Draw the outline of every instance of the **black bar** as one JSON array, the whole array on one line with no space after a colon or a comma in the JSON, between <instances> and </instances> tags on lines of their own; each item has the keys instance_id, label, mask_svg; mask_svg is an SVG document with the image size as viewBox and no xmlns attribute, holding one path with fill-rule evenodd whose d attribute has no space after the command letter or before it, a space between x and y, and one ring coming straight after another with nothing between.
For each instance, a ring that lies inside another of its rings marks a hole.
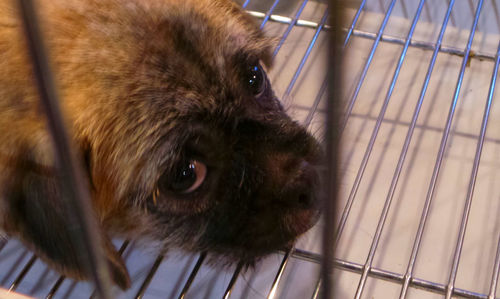
<instances>
[{"instance_id":1,"label":"black bar","mask_svg":"<svg viewBox=\"0 0 500 299\"><path fill-rule=\"evenodd\" d=\"M339 0L329 0L330 19L332 28L329 39L328 95L325 128L325 133L326 153L325 162L327 170L324 185L325 197L323 201L324 207L324 225L322 245L322 260L321 275L322 279L321 294L321 298L328 299L333 298L333 282L334 250L335 246L334 242L335 214L337 199L338 173L337 168L339 157L339 121L341 113L339 107L342 107L340 98L341 92L341 83L342 41L343 37L342 30L342 8Z\"/></svg>"},{"instance_id":2,"label":"black bar","mask_svg":"<svg viewBox=\"0 0 500 299\"><path fill-rule=\"evenodd\" d=\"M69 212L68 220L73 221L72 226L74 230L72 236L75 247L81 249L77 256L80 260L80 264L86 266L87 270L95 284L97 292L102 299L112 299L110 291L110 278L108 269L100 250L100 237L97 233L97 227L91 216L90 197L89 191L86 187L80 164L70 146L70 140L64 126L63 118L61 114L57 93L43 42L35 9L31 0L18 0L20 14L36 81L41 105L46 115L49 131L53 140L57 163L62 181L62 186L65 193L63 197Z\"/></svg>"}]
</instances>

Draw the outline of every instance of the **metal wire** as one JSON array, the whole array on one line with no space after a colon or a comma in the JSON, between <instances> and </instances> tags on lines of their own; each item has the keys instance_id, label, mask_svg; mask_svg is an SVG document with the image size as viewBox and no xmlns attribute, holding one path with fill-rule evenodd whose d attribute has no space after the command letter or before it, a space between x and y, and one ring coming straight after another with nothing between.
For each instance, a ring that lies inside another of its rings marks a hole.
<instances>
[{"instance_id":1,"label":"metal wire","mask_svg":"<svg viewBox=\"0 0 500 299\"><path fill-rule=\"evenodd\" d=\"M347 106L342 129L347 123L358 94L370 65L379 42L385 42L404 45L396 68L369 143L358 174L360 176L356 189L361 182L363 174L380 127L384 120L385 112L393 91L408 48L415 47L433 51L424 82L413 115L412 121L408 125L408 130L377 227L368 256L364 264L335 259L333 264L336 268L361 274L360 282L357 290L356 299L361 297L367 278L372 277L397 283L402 286L400 298L406 298L408 287L418 288L444 295L448 298L455 296L466 298L495 298L500 265L500 237L499 237L495 261L493 265L489 295L472 292L455 287L454 283L459 264L461 250L466 230L467 222L486 132L498 71L500 44L496 55L475 52L473 58L470 54L470 46L476 30L481 6L484 0L480 0L469 37L468 45L465 50L441 45L455 0L451 0L442 24L439 36L435 43L416 41L411 38L425 1L421 0L406 39L384 34L384 29L396 0L392 0L377 33L354 29L366 0L363 0L355 15L350 27L345 29L344 48L352 36L374 40L370 54L364 65L365 74L360 76L357 87ZM413 276L413 271L433 196L435 182L439 174L440 163L443 158L441 151L445 146L449 133L465 70L464 63L472 58L495 60L495 64L481 128L477 143L476 153L467 191L466 200L449 280L447 285L420 279ZM372 263L399 178L402 171L416 125L431 77L438 53L444 53L463 56L463 61L442 139L438 156L419 224L407 270L404 275L372 267ZM300 26L317 29L284 95L285 100L289 96L317 40L319 33L333 28L326 24L328 12L324 14L320 22L316 23L299 19L308 1L303 1L292 19L272 14L280 0L275 0L267 13L248 12L253 16L262 19L261 28L269 21L280 22L288 25L273 53L276 56L293 28ZM285 253L270 290L268 298L274 298L285 270L291 258L296 258L320 264L323 260L320 255L298 249L294 249ZM325 79L320 88L312 105L309 109L303 125L309 126L328 87L329 80ZM163 259L163 255L159 255L147 275L136 296L141 299L147 289ZM201 254L190 274L178 298L184 298L204 261L206 254ZM242 265L238 263L222 298L229 298L242 270ZM37 258L33 255L11 285L14 290L22 281ZM339 222L335 237L339 242L349 211ZM51 299L65 279L61 275L46 297ZM323 286L323 281L318 279L312 295L314 299L324 294L320 290ZM0 239L0 251L6 242ZM246 0L242 6L246 7L251 0ZM351 205L354 200L356 191L350 200ZM350 210L345 204L344 213Z\"/></svg>"},{"instance_id":2,"label":"metal wire","mask_svg":"<svg viewBox=\"0 0 500 299\"><path fill-rule=\"evenodd\" d=\"M398 182L406 157L409 147L420 112L423 102L431 77L440 47L441 47L443 37L446 30L451 13L454 2L454 0L451 1L449 5L442 24L439 35L436 42L436 46L428 68L426 76L422 87L421 92L414 111L411 123L409 127L396 169L391 184L392 195L390 191L389 196L393 196L394 190ZM416 256L416 251L412 253L412 254L405 278L404 284L401 293L400 298L405 298L410 281ZM417 239L420 244L421 234L423 230L423 223L421 228L419 228L420 235ZM430 204L430 199L424 206L428 208Z\"/></svg>"},{"instance_id":3,"label":"metal wire","mask_svg":"<svg viewBox=\"0 0 500 299\"><path fill-rule=\"evenodd\" d=\"M380 111L369 142L364 154L363 159L358 170L357 175L352 187L339 222L335 237L337 245L341 237L355 198L358 189L368 162L372 150L380 127L383 119L394 87L396 82L409 45L414 30L420 14L421 9L416 11L416 14L412 26L407 36L405 46L400 55L399 61L395 71L388 91ZM374 44L365 65L361 78L363 79L369 66L374 53L376 49L376 45ZM353 104L349 104L350 108L348 108L343 123L345 127L348 118L351 113ZM387 23L391 7L387 12L383 22ZM360 86L362 80L360 80L354 94L357 96ZM383 23L379 31L379 35L381 34L385 26ZM352 96L351 101L353 103L352 99L356 99ZM394 5L393 1L390 5ZM420 7L423 5L420 2ZM343 127L341 127L342 132L344 127Z\"/></svg>"},{"instance_id":4,"label":"metal wire","mask_svg":"<svg viewBox=\"0 0 500 299\"><path fill-rule=\"evenodd\" d=\"M280 0L275 0L274 2L266 14L260 26L260 29L263 29L268 20L269 20L270 16L274 11Z\"/></svg>"},{"instance_id":5,"label":"metal wire","mask_svg":"<svg viewBox=\"0 0 500 299\"><path fill-rule=\"evenodd\" d=\"M324 14L318 27L317 28L315 33L303 57L292 78L284 94L283 93L283 98L286 102L287 101L292 90L305 64L315 44L320 33L327 21L329 12L327 7Z\"/></svg>"},{"instance_id":6,"label":"metal wire","mask_svg":"<svg viewBox=\"0 0 500 299\"><path fill-rule=\"evenodd\" d=\"M279 267L278 271L273 281L271 288L267 297L268 299L272 299L275 297L278 286L283 276L284 271L289 260L290 256L293 253L294 247L286 252Z\"/></svg>"},{"instance_id":7,"label":"metal wire","mask_svg":"<svg viewBox=\"0 0 500 299\"><path fill-rule=\"evenodd\" d=\"M184 286L178 298L180 299L184 299L198 272L206 257L206 253L202 253L199 257Z\"/></svg>"},{"instance_id":8,"label":"metal wire","mask_svg":"<svg viewBox=\"0 0 500 299\"><path fill-rule=\"evenodd\" d=\"M348 103L344 118L340 126L340 131L343 132L347 124L347 122L354 106L356 100L365 78L374 56L375 52L376 51L382 36L384 30L388 22L390 16L394 7L396 0L392 0L388 8L384 18L380 26L378 31L377 36L373 44L369 55L366 60L365 65L361 74L358 80L358 83L351 98Z\"/></svg>"},{"instance_id":9,"label":"metal wire","mask_svg":"<svg viewBox=\"0 0 500 299\"><path fill-rule=\"evenodd\" d=\"M315 29L319 26L319 23L311 21L300 19L295 20L291 18L279 15L270 15L269 21L290 25L294 23L298 27L303 27ZM351 33L352 36L375 40L378 38L378 34L358 29L353 29ZM382 34L380 38L381 42L393 43L403 45L405 44L405 39L400 37L388 34ZM409 46L429 50L434 50L435 44L424 41L412 40ZM461 56L464 56L464 50L449 46L441 45L440 52ZM487 53L480 51L476 51L471 59L488 60L495 60L495 54ZM261 19L265 17L265 14L257 11L246 11L255 18ZM332 29L326 23L322 30L329 30ZM349 32L350 28L344 28L343 31Z\"/></svg>"},{"instance_id":10,"label":"metal wire","mask_svg":"<svg viewBox=\"0 0 500 299\"><path fill-rule=\"evenodd\" d=\"M238 264L227 287L227 288L223 296L223 299L229 299L231 295L233 287L235 285L240 273L241 273L243 267L243 263L238 263Z\"/></svg>"},{"instance_id":11,"label":"metal wire","mask_svg":"<svg viewBox=\"0 0 500 299\"><path fill-rule=\"evenodd\" d=\"M369 143L364 156L355 182L349 198L353 198L354 199L374 145L387 108L394 89L409 46L410 41L413 35L415 28L420 17L425 0L421 0L415 15L410 29L406 38L406 42L402 51L389 88L385 99L381 109ZM369 270L371 268L373 260L380 238L392 201L396 185L397 179L391 184L391 188L385 202L370 249L359 284L357 289L355 298L357 299L361 298L364 288ZM336 236L340 238L340 233Z\"/></svg>"},{"instance_id":12,"label":"metal wire","mask_svg":"<svg viewBox=\"0 0 500 299\"><path fill-rule=\"evenodd\" d=\"M27 263L23 268L17 277L14 281L9 288L9 291L15 291L18 286L22 281L33 265L37 259L35 255L33 254Z\"/></svg>"},{"instance_id":13,"label":"metal wire","mask_svg":"<svg viewBox=\"0 0 500 299\"><path fill-rule=\"evenodd\" d=\"M476 152L468 189L458 237L454 255L453 263L447 288L446 299L451 298L456 278L462 249L471 206L474 189L485 136L496 81L498 68L498 59L497 59L491 81L489 93L483 117L480 135L478 140ZM480 0L476 9L476 13L469 40L467 47L467 53L462 64L461 75L457 88L456 97L458 97L461 83L467 64L467 60L477 26L483 3L483 0ZM500 43L497 53L497 58L500 51Z\"/></svg>"},{"instance_id":14,"label":"metal wire","mask_svg":"<svg viewBox=\"0 0 500 299\"><path fill-rule=\"evenodd\" d=\"M289 25L283 35L275 49L272 56L273 58L274 59L278 53L286 39L290 33L293 28L295 27L300 16L305 7L308 2L308 0L304 0L299 8L296 13L294 17L290 22Z\"/></svg>"},{"instance_id":15,"label":"metal wire","mask_svg":"<svg viewBox=\"0 0 500 299\"><path fill-rule=\"evenodd\" d=\"M53 298L66 278L64 275L60 275L56 282L54 284L45 298L45 299L49 299ZM130 240L125 240L120 247L118 251L119 255L124 255L123 254L126 249L130 244ZM96 296L96 291L94 290L90 297L92 298Z\"/></svg>"},{"instance_id":16,"label":"metal wire","mask_svg":"<svg viewBox=\"0 0 500 299\"><path fill-rule=\"evenodd\" d=\"M499 274L500 270L500 236L497 243L497 249L494 267L492 274L491 282L490 286L490 290L489 294L488 299L494 299L496 294L498 279Z\"/></svg>"},{"instance_id":17,"label":"metal wire","mask_svg":"<svg viewBox=\"0 0 500 299\"><path fill-rule=\"evenodd\" d=\"M3 250L3 249L6 245L8 243L8 239L3 237L0 237L0 251Z\"/></svg>"},{"instance_id":18,"label":"metal wire","mask_svg":"<svg viewBox=\"0 0 500 299\"><path fill-rule=\"evenodd\" d=\"M44 110L47 119L49 131L54 142L55 151L67 200L66 205L70 214L69 220L75 229L71 236L76 245L75 248L81 249L78 256L82 265L86 266L96 287L98 293L102 299L111 298L110 287L110 275L102 254L100 244L100 237L97 232L96 224L92 221L91 210L89 206L89 192L84 184L85 180L79 165L71 149L60 110L58 98L41 35L38 25L38 21L33 4L30 0L19 0L20 15L32 64L39 94L40 103Z\"/></svg>"},{"instance_id":19,"label":"metal wire","mask_svg":"<svg viewBox=\"0 0 500 299\"><path fill-rule=\"evenodd\" d=\"M427 291L442 295L445 295L446 291L446 285L418 278L413 278L410 283L410 286ZM369 270L368 276L387 281L401 285L403 282L404 276L401 274L374 267ZM358 274L362 273L364 265L340 259L335 259L333 266L339 269L349 271ZM321 255L298 249L296 249L292 257L306 261L321 264L323 259ZM454 288L453 292L453 296L456 296L464 298L479 299L488 299L487 295L458 288Z\"/></svg>"},{"instance_id":20,"label":"metal wire","mask_svg":"<svg viewBox=\"0 0 500 299\"><path fill-rule=\"evenodd\" d=\"M151 282L158 269L162 262L164 258L164 254L159 254L161 255L158 255L152 266L145 279L141 285L138 291L134 297L134 298L139 299L141 299Z\"/></svg>"}]
</instances>

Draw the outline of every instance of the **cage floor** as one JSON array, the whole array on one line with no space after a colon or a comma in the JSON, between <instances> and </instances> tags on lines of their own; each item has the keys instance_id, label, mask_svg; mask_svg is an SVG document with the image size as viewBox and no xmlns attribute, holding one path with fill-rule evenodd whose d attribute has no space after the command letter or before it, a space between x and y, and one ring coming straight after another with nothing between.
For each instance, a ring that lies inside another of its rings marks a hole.
<instances>
[{"instance_id":1,"label":"cage floor","mask_svg":"<svg viewBox=\"0 0 500 299\"><path fill-rule=\"evenodd\" d=\"M500 98L499 90L490 88L498 73L498 45L500 38L499 3L495 0L452 1L359 0L347 1L345 61L343 98L347 119L341 121L342 153L339 213L340 226L336 228L337 250L335 298L405 298L401 294L406 276L409 287L406 298L441 298L447 295L471 298L496 298L500 293L496 291L499 260L497 256L500 232L500 183L500 106L494 102ZM272 254L254 269L233 276L235 269L218 269L203 265L199 256L187 256L179 252L170 252L163 258L131 241L123 252L133 281L132 289L125 293L116 293L117 298L176 298L185 294L187 298L220 298L230 293L231 298L316 298L318 286L321 223L299 240L295 252ZM325 87L327 36L324 29L326 6L323 2L306 1L239 0L264 26L269 35L287 38L277 53L274 66L269 74L275 90L293 116L321 139L326 96ZM41 299L53 293L55 298L90 298L92 285L64 280L37 260L16 241L11 239L0 253L0 285ZM472 31L474 35L469 53L466 47ZM442 45L435 51L443 27ZM479 7L477 27L472 27ZM288 25L299 14L299 22ZM352 21L354 31L347 30ZM417 251L414 240L420 240ZM116 247L122 246L122 241L116 241Z\"/></svg>"}]
</instances>

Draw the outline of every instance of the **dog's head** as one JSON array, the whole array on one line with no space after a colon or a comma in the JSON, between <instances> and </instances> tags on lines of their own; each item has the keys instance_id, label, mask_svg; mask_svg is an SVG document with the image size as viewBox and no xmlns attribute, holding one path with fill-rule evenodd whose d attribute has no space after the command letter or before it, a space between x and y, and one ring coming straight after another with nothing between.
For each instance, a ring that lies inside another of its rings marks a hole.
<instances>
[{"instance_id":1,"label":"dog's head","mask_svg":"<svg viewBox=\"0 0 500 299\"><path fill-rule=\"evenodd\" d=\"M141 27L140 33L131 29L128 38L139 38L134 42L128 41L130 67L111 80L120 87L113 97L103 98L104 104L84 126L90 146L90 173L98 202L113 218L108 220L116 230L126 231L125 227L132 226L153 238L192 251L204 250L247 261L287 245L311 227L317 217L317 175L313 167L319 157L319 144L303 127L289 118L274 93L264 70L270 66L272 43L262 33L251 18L230 1L169 1L164 5L140 5L127 13L137 14L133 26ZM132 213L143 220L130 221ZM120 47L125 43L114 37ZM143 8L144 14L136 13Z\"/></svg>"},{"instance_id":2,"label":"dog's head","mask_svg":"<svg viewBox=\"0 0 500 299\"><path fill-rule=\"evenodd\" d=\"M318 213L316 192L318 181L314 165L318 162L320 149L316 140L300 125L289 117L274 94L265 71L270 66L272 45L249 16L229 0L102 0L44 1L48 44L67 114L72 124L71 131L85 158L95 210L103 229L132 238L140 236L159 241L168 247L175 246L191 251L207 251L230 261L243 261L249 264L259 257L289 245L316 222ZM66 235L51 232L65 229L63 213L53 208L59 195L49 175L34 189L24 190L22 179L16 192L23 201L33 194L41 198L52 198L46 207L53 213L33 225L19 224L34 229L33 233L20 233L40 252L62 268L69 266L72 248L65 249ZM122 263L114 262L117 281L123 280L122 286L128 285ZM41 208L28 214L23 209L18 214L27 219L40 219ZM33 241L34 237L44 233L51 243ZM113 262L120 258L108 245L107 252Z\"/></svg>"}]
</instances>

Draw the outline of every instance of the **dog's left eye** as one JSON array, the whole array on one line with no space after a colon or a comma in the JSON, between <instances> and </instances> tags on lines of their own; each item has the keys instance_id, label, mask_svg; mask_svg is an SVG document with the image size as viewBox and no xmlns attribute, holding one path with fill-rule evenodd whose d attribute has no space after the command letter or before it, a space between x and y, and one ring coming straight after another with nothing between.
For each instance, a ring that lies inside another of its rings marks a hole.
<instances>
[{"instance_id":1,"label":"dog's left eye","mask_svg":"<svg viewBox=\"0 0 500 299\"><path fill-rule=\"evenodd\" d=\"M248 68L245 80L248 87L252 94L253 95L257 97L258 96L262 94L265 89L266 85L266 80L264 72L261 66L257 64L253 65Z\"/></svg>"}]
</instances>

